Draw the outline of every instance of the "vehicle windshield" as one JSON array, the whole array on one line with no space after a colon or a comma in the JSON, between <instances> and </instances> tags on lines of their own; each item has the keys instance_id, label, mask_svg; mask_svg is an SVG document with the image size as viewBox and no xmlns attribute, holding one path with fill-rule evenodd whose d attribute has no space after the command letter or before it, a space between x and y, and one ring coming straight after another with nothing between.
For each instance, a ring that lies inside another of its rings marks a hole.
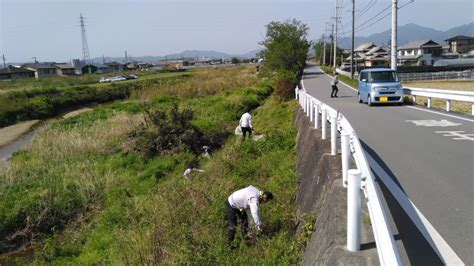
<instances>
[{"instance_id":1,"label":"vehicle windshield","mask_svg":"<svg viewBox=\"0 0 474 266\"><path fill-rule=\"evenodd\" d=\"M377 71L373 72L370 72L369 79L370 82L372 83L376 83L376 82L380 83L389 82L398 82L398 78L395 71Z\"/></svg>"}]
</instances>

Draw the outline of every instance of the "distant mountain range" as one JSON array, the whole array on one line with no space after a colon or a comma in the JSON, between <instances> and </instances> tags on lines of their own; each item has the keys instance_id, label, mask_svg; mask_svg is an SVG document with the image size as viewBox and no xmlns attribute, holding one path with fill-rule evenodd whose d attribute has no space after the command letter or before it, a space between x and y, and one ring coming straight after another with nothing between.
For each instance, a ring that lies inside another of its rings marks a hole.
<instances>
[{"instance_id":1,"label":"distant mountain range","mask_svg":"<svg viewBox=\"0 0 474 266\"><path fill-rule=\"evenodd\" d=\"M236 57L239 58L255 58L257 53L262 49L257 49L246 53L237 55L233 54L229 54L222 52L215 51L209 50L187 50L180 53L166 55L164 56L146 56L132 57L131 59L136 61L154 63L152 62L157 62L163 60L169 60L187 58L209 58L213 59L230 58ZM120 61L124 61L124 57L105 57L105 62ZM91 60L95 63L102 63L104 58L100 57L96 57Z\"/></svg>"},{"instance_id":2,"label":"distant mountain range","mask_svg":"<svg viewBox=\"0 0 474 266\"><path fill-rule=\"evenodd\" d=\"M430 39L442 45L445 44L444 40L445 40L458 35L464 35L474 37L474 22L452 28L446 31L440 31L432 28L420 26L413 23L398 27L398 45L400 46L413 41L424 40ZM390 44L391 36L391 31L390 29L383 32L371 35L367 37L355 37L355 47L364 43L373 43L386 46ZM338 39L338 46L347 49L351 49L351 38L349 37Z\"/></svg>"}]
</instances>

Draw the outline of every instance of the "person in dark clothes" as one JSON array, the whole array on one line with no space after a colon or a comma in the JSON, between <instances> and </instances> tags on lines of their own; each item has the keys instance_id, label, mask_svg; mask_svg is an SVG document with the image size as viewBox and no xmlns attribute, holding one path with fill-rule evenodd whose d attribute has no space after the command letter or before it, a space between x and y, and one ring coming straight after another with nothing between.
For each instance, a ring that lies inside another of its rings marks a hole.
<instances>
[{"instance_id":1,"label":"person in dark clothes","mask_svg":"<svg viewBox=\"0 0 474 266\"><path fill-rule=\"evenodd\" d=\"M231 194L226 201L227 209L227 216L229 227L227 238L227 243L228 247L232 248L232 244L237 230L237 217L241 222L242 235L246 238L248 230L248 219L246 210L250 209L255 225L258 231L261 231L261 222L259 216L259 205L267 202L273 199L273 193L266 191L261 191L253 186L248 186L248 187L238 190Z\"/></svg>"},{"instance_id":2,"label":"person in dark clothes","mask_svg":"<svg viewBox=\"0 0 474 266\"><path fill-rule=\"evenodd\" d=\"M339 97L337 95L338 89L337 85L339 81L339 78L338 73L335 73L335 75L332 80L331 83L332 90L331 94L331 98L335 97Z\"/></svg>"}]
</instances>

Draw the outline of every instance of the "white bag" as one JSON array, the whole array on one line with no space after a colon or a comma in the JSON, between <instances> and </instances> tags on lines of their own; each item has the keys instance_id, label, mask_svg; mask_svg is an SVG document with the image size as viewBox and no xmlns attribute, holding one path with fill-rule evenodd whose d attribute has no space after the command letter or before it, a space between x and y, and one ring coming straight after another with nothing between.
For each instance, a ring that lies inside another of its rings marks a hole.
<instances>
[{"instance_id":1,"label":"white bag","mask_svg":"<svg viewBox=\"0 0 474 266\"><path fill-rule=\"evenodd\" d=\"M235 130L235 135L242 135L242 131L240 125L236 127Z\"/></svg>"}]
</instances>

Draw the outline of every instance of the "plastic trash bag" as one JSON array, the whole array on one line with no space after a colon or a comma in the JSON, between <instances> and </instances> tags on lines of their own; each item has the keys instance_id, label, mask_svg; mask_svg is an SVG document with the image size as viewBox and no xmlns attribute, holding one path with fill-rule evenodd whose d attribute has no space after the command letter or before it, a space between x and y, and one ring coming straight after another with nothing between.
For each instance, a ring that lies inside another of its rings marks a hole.
<instances>
[{"instance_id":1,"label":"plastic trash bag","mask_svg":"<svg viewBox=\"0 0 474 266\"><path fill-rule=\"evenodd\" d=\"M235 129L235 135L242 135L242 131L240 126L237 126Z\"/></svg>"}]
</instances>

